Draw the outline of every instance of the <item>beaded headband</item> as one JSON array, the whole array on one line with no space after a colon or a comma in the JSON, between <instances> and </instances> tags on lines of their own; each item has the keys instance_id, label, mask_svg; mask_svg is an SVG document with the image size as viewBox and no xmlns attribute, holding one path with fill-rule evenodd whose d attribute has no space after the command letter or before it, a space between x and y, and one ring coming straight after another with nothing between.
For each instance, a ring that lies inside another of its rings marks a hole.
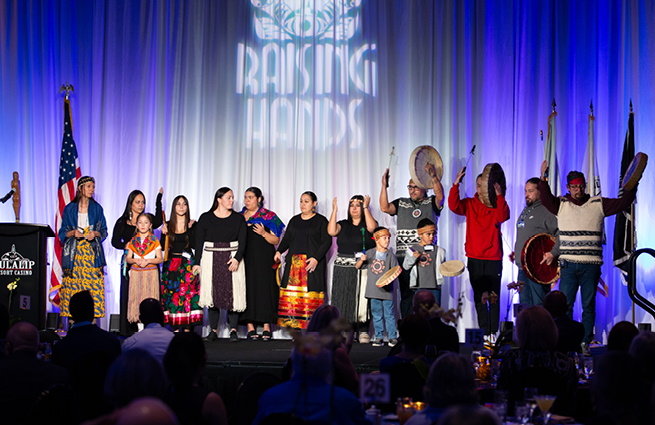
<instances>
[{"instance_id":1,"label":"beaded headband","mask_svg":"<svg viewBox=\"0 0 655 425\"><path fill-rule=\"evenodd\" d=\"M379 230L373 234L375 240L377 240L384 236L391 236L389 230L385 228Z\"/></svg>"},{"instance_id":2,"label":"beaded headband","mask_svg":"<svg viewBox=\"0 0 655 425\"><path fill-rule=\"evenodd\" d=\"M419 229L418 230L418 234L421 235L424 233L433 232L431 233L436 233L436 226L433 224L429 225L427 225Z\"/></svg>"},{"instance_id":3,"label":"beaded headband","mask_svg":"<svg viewBox=\"0 0 655 425\"><path fill-rule=\"evenodd\" d=\"M95 183L95 179L92 177L88 176L84 176L79 179L77 183L77 187L79 187L89 182L91 182Z\"/></svg>"}]
</instances>

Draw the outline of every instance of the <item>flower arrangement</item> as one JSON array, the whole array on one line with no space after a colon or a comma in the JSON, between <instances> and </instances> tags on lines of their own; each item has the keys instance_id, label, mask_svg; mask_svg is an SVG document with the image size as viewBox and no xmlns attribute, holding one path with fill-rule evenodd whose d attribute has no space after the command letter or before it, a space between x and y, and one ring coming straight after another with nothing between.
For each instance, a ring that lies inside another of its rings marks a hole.
<instances>
[{"instance_id":1,"label":"flower arrangement","mask_svg":"<svg viewBox=\"0 0 655 425\"><path fill-rule=\"evenodd\" d=\"M9 290L8 301L8 309L10 313L10 318L11 316L11 305L14 291L17 289L19 281L20 281L20 277L19 277L14 280L14 281L9 283L7 286L8 292ZM17 319L11 318L9 323L13 324Z\"/></svg>"}]
</instances>

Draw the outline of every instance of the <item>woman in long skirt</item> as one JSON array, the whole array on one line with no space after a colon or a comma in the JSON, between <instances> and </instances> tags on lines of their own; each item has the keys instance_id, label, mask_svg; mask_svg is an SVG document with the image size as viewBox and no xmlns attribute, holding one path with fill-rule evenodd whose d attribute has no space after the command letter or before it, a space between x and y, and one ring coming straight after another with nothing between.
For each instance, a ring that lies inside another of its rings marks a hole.
<instances>
[{"instance_id":1,"label":"woman in long skirt","mask_svg":"<svg viewBox=\"0 0 655 425\"><path fill-rule=\"evenodd\" d=\"M244 312L246 305L245 274L244 265L242 261L246 246L247 227L243 216L233 211L234 196L231 188L223 187L218 189L214 197L214 202L211 209L199 217L196 235L196 257L197 261L193 268L194 273L201 273L200 282L200 307L208 307L209 321L211 331L206 340L211 341L218 339L217 331L221 308L228 311L228 325L230 329L230 341L234 342L238 341L237 326L240 312Z\"/></svg>"},{"instance_id":2,"label":"woman in long skirt","mask_svg":"<svg viewBox=\"0 0 655 425\"><path fill-rule=\"evenodd\" d=\"M301 214L296 215L290 220L285 234L275 254L275 261L280 262L282 253L287 251L286 262L283 279L281 279L278 326L306 329L309 320L315 309L323 303L326 284L325 280L326 266L326 255L331 245L332 240L327 231L328 220L323 216L315 212L318 197L312 192L303 192L300 201Z\"/></svg>"},{"instance_id":3,"label":"woman in long skirt","mask_svg":"<svg viewBox=\"0 0 655 425\"><path fill-rule=\"evenodd\" d=\"M107 236L107 228L103 208L93 198L95 191L95 181L92 177L86 176L79 179L76 196L65 208L62 215L62 222L58 236L63 246L62 257L63 280L61 290L60 315L70 317L69 305L70 299L75 293L88 290L94 299L94 317L104 317L105 313L104 292L104 276L103 267L106 265L102 242Z\"/></svg>"},{"instance_id":4,"label":"woman in long skirt","mask_svg":"<svg viewBox=\"0 0 655 425\"><path fill-rule=\"evenodd\" d=\"M162 235L162 242L165 249L168 241L168 253L164 252L166 260L163 267L161 282L161 298L165 318L165 322L176 328L183 328L189 331L193 326L202 324L203 316L203 310L199 305L199 281L198 276L193 274L192 268L195 263L192 249L195 245L195 222L190 219L187 197L180 195L174 198L170 219L166 227L167 233Z\"/></svg>"},{"instance_id":5,"label":"woman in long skirt","mask_svg":"<svg viewBox=\"0 0 655 425\"><path fill-rule=\"evenodd\" d=\"M274 259L275 247L279 242L285 226L275 213L264 208L264 198L260 189L256 187L251 187L246 190L244 197L244 207L241 212L245 219L248 226L246 251L244 256L246 264L246 287L247 305L241 319L247 322L248 328L247 338L253 340L259 339L255 326L259 323L263 324L262 341L268 341L272 338L271 323L277 323L279 298L279 290L276 280L276 272Z\"/></svg>"},{"instance_id":6,"label":"woman in long skirt","mask_svg":"<svg viewBox=\"0 0 655 425\"><path fill-rule=\"evenodd\" d=\"M368 333L368 322L369 318L368 303L364 295L366 284L366 273L355 268L358 254L375 247L375 243L371 235L377 224L368 209L370 202L370 196L355 195L350 199L347 220L336 221L338 207L336 197L333 201L333 210L328 225L328 232L330 236L337 237L337 254L334 263L330 303L340 311L342 317L352 324L364 323L360 328L359 341L363 343L371 342Z\"/></svg>"}]
</instances>

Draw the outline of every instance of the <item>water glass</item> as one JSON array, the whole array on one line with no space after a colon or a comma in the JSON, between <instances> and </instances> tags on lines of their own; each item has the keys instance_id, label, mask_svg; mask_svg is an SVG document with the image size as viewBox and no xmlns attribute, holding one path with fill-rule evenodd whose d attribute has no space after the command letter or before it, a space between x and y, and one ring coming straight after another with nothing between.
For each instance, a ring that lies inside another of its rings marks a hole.
<instances>
[{"instance_id":1,"label":"water glass","mask_svg":"<svg viewBox=\"0 0 655 425\"><path fill-rule=\"evenodd\" d=\"M593 357L587 357L585 358L584 359L584 372L586 376L587 379L591 379L590 378L593 372Z\"/></svg>"},{"instance_id":2,"label":"water glass","mask_svg":"<svg viewBox=\"0 0 655 425\"><path fill-rule=\"evenodd\" d=\"M531 417L530 413L531 411L531 406L525 403L516 403L515 408L515 414L516 418L520 421L520 423L524 425L528 423Z\"/></svg>"}]
</instances>

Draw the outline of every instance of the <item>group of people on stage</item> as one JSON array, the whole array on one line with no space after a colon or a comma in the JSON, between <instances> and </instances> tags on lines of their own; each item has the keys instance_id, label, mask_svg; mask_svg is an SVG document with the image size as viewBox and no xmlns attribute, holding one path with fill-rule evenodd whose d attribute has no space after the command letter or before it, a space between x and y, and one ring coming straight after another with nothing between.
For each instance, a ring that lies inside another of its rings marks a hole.
<instances>
[{"instance_id":1,"label":"group of people on stage","mask_svg":"<svg viewBox=\"0 0 655 425\"><path fill-rule=\"evenodd\" d=\"M233 211L235 193L228 186L216 190L211 209L200 216L197 222L191 219L187 198L181 195L174 198L168 222L164 222L161 203L163 188L158 192L155 215L145 213L146 198L138 189L129 194L124 212L113 227L112 246L122 251L120 305L121 333L128 336L136 330L139 303L146 298L161 299L168 325L187 329L203 322L203 307L208 309L211 331L207 339L216 340L220 309L226 310L231 340L238 341L237 324L246 322L248 339L271 340L271 324L304 329L314 310L325 302L327 255L335 236L337 244L330 301L348 322L361 325L359 340L381 345L385 327L390 346L397 340L393 303L396 282L380 284L380 277L399 264L402 269L398 277L401 317L411 313L413 296L418 289L429 289L440 303L443 279L438 266L445 261L445 250L436 245L437 221L444 207L444 191L433 164L424 167L432 180L433 196L410 180L407 188L410 196L389 201L387 190L389 174L384 172L379 200L381 212L397 217L396 253L389 248L391 232L378 224L369 211L370 196L354 195L349 201L347 219L337 221L337 198L333 202L330 219L316 212L317 196L309 190L300 196L300 213L291 218L286 226L275 213L265 208L262 190L252 186L244 192L244 206L240 212ZM553 197L545 177L548 166L544 161L541 177L528 180L525 187L526 206L517 220L516 250L519 254L526 240L543 231L557 236L558 242L551 252L544 254L543 262L550 264L558 258L561 269L560 289L567 295L570 316L577 291L581 287L586 344L592 340L595 314L595 294L602 261L602 218L626 210L635 199L636 187L616 200L585 195L586 182L583 173L571 172L567 178L568 195ZM461 199L459 186L466 172L465 166L457 175L448 197L450 211L467 218L465 253L479 325L490 336L498 332L503 249L500 225L510 219L510 211L499 184L495 184L496 208L482 203L482 174L476 178L476 195ZM107 227L102 207L94 201L95 182L92 177L81 177L75 199L64 209L59 237L63 245L62 262L64 277L61 292L61 314L69 317L68 302L74 293L88 289L94 297L97 318L104 316L103 252L101 243L107 236ZM551 287L530 281L521 269L520 255L510 255L519 267L518 287L522 303L540 304ZM276 271L285 252L285 266L281 281ZM375 331L374 339L366 333L371 316ZM161 226L161 242L152 233ZM262 335L257 334L257 324L263 325Z\"/></svg>"}]
</instances>

